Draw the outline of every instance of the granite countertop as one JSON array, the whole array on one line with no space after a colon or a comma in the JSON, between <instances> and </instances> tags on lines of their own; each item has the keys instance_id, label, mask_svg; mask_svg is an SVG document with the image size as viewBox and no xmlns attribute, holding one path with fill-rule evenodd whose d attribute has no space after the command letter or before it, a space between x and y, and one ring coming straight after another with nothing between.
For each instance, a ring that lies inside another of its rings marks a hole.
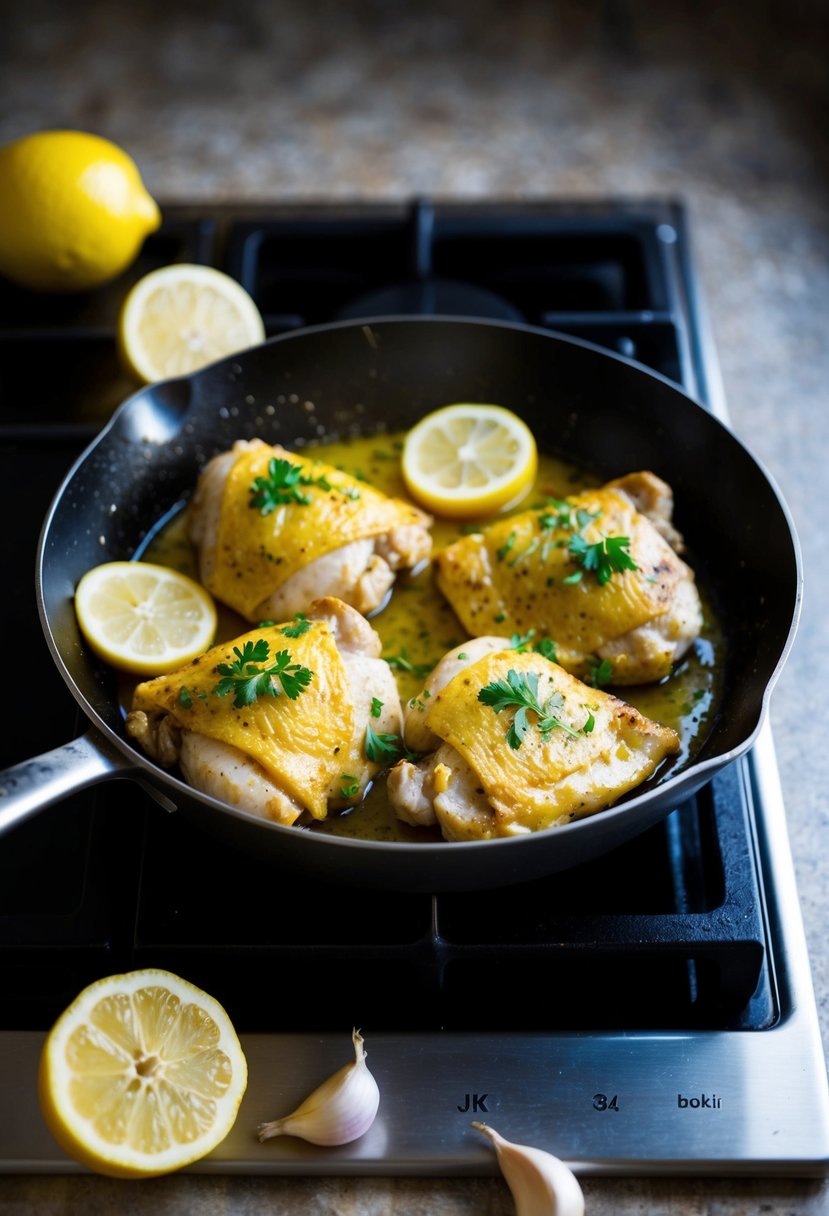
<instances>
[{"instance_id":1,"label":"granite countertop","mask_svg":"<svg viewBox=\"0 0 829 1216\"><path fill-rule=\"evenodd\" d=\"M817 696L829 676L829 642L824 605L829 589L821 521L829 515L829 417L825 397L829 374L829 199L827 195L827 32L819 0L748 6L736 2L647 5L643 0L545 3L523 0L405 6L390 0L226 3L214 0L195 5L31 2L7 14L0 63L0 143L41 127L81 127L112 138L133 154L153 195L162 200L407 199L419 193L438 198L527 198L669 195L684 199L689 209L701 281L709 306L734 428L776 479L791 507L804 552L807 597L798 639L771 701L772 721L824 1040L829 1044L829 758ZM254 1179L183 1174L138 1185L77 1176L0 1178L0 1207L8 1213L97 1211L246 1213L507 1214L515 1209L502 1179ZM829 1211L829 1186L819 1181L707 1179L584 1179L589 1214L817 1213Z\"/></svg>"}]
</instances>

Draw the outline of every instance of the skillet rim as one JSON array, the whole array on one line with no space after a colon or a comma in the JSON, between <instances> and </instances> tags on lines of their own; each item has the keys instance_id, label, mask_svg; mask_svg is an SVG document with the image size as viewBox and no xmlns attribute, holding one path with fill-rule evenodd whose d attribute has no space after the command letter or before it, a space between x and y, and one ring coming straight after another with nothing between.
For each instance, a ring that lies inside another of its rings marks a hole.
<instances>
[{"instance_id":1,"label":"skillet rim","mask_svg":"<svg viewBox=\"0 0 829 1216\"><path fill-rule=\"evenodd\" d=\"M93 727L115 746L126 761L122 776L144 772L153 797L164 803L167 789L177 791L184 803L192 800L254 827L315 842L314 848L401 855L453 857L499 846L528 847L537 841L581 836L591 827L590 835L603 835L595 825L608 824L608 830L623 817L630 819L632 810L651 811L651 818L627 836L634 836L662 816L655 812L665 806L664 815L752 747L768 718L770 697L793 646L800 619L804 580L802 551L791 511L773 475L731 426L670 378L630 358L589 341L553 330L514 321L436 314L424 316L401 314L373 316L323 323L273 335L264 342L219 359L197 371L142 386L125 398L70 466L55 493L43 521L37 546L35 580L38 613L49 651L67 687ZM364 331L398 325L453 325L511 331L578 348L625 366L644 378L659 382L705 416L749 458L775 498L791 539L795 578L794 598L786 638L760 698L755 725L746 738L726 751L695 761L660 782L657 770L642 793L630 792L623 800L595 813L546 831L485 840L408 842L367 840L291 827L267 820L201 792L153 762L107 724L83 694L69 670L51 628L43 588L43 572L50 529L67 490L75 476L123 418L142 401L165 386L212 378L224 368L232 369L260 350L338 330Z\"/></svg>"}]
</instances>

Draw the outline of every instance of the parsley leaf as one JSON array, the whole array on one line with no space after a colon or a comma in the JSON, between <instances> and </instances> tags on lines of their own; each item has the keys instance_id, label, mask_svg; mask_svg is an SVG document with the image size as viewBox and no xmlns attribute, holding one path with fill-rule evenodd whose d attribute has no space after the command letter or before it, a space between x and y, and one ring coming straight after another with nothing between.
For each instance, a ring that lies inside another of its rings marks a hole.
<instances>
[{"instance_id":1,"label":"parsley leaf","mask_svg":"<svg viewBox=\"0 0 829 1216\"><path fill-rule=\"evenodd\" d=\"M587 666L588 670L586 682L595 688L608 684L612 680L613 674L613 665L611 661L607 659L600 660L597 656L588 656L587 661Z\"/></svg>"},{"instance_id":2,"label":"parsley leaf","mask_svg":"<svg viewBox=\"0 0 829 1216\"><path fill-rule=\"evenodd\" d=\"M364 750L367 758L370 762L386 766L400 755L402 750L401 738L395 734L375 732L370 723L366 727Z\"/></svg>"},{"instance_id":3,"label":"parsley leaf","mask_svg":"<svg viewBox=\"0 0 829 1216\"><path fill-rule=\"evenodd\" d=\"M592 572L600 586L606 585L614 573L639 569L629 553L630 538L625 536L609 536L596 543L590 543L580 535L574 535L570 541L568 547L570 553L583 568L562 581L572 583L579 581L584 571Z\"/></svg>"},{"instance_id":4,"label":"parsley leaf","mask_svg":"<svg viewBox=\"0 0 829 1216\"><path fill-rule=\"evenodd\" d=\"M288 650L278 651L271 657L269 643L264 639L258 639L255 643L248 640L241 649L237 646L232 649L237 658L232 663L220 663L215 670L222 678L212 690L219 696L234 695L234 707L240 709L252 704L261 696L278 696L281 690L293 701L312 680L313 672L298 663L291 663L292 656ZM270 661L270 666L262 666Z\"/></svg>"},{"instance_id":5,"label":"parsley leaf","mask_svg":"<svg viewBox=\"0 0 829 1216\"><path fill-rule=\"evenodd\" d=\"M543 637L536 642L533 641L537 631L532 628L524 636L513 632L510 642L510 649L514 649L519 652L526 652L530 649L550 661L557 662L557 654L555 642L551 638Z\"/></svg>"},{"instance_id":6,"label":"parsley leaf","mask_svg":"<svg viewBox=\"0 0 829 1216\"><path fill-rule=\"evenodd\" d=\"M541 513L539 517L539 526L543 532L550 531L554 529L562 529L572 531L581 531L591 522L600 517L601 512L589 512L583 508L576 508L568 500L550 499L547 506Z\"/></svg>"},{"instance_id":7,"label":"parsley leaf","mask_svg":"<svg viewBox=\"0 0 829 1216\"><path fill-rule=\"evenodd\" d=\"M543 704L539 701L538 688L538 674L534 672L519 673L510 668L505 679L496 680L480 689L477 699L499 713L506 708L516 708L516 713L506 735L509 746L515 751L520 747L531 725L528 716L530 710L538 717L537 726L543 737L555 729L561 729L574 738L592 730L591 714L582 730L574 730L557 715L564 703L564 697L559 693L554 691Z\"/></svg>"},{"instance_id":8,"label":"parsley leaf","mask_svg":"<svg viewBox=\"0 0 829 1216\"><path fill-rule=\"evenodd\" d=\"M349 774L342 774L340 792L341 796L345 798L350 798L358 793L360 786L360 781L356 776Z\"/></svg>"},{"instance_id":9,"label":"parsley leaf","mask_svg":"<svg viewBox=\"0 0 829 1216\"><path fill-rule=\"evenodd\" d=\"M511 531L503 545L499 547L496 553L496 557L499 562L503 561L514 545L516 540L516 531Z\"/></svg>"},{"instance_id":10,"label":"parsley leaf","mask_svg":"<svg viewBox=\"0 0 829 1216\"><path fill-rule=\"evenodd\" d=\"M383 708L384 702L376 697L372 697L370 710L372 718L379 718Z\"/></svg>"},{"instance_id":11,"label":"parsley leaf","mask_svg":"<svg viewBox=\"0 0 829 1216\"><path fill-rule=\"evenodd\" d=\"M343 488L333 486L325 475L313 476L305 472L303 466L295 464L284 458L272 457L268 463L267 475L255 477L250 487L249 507L259 509L261 515L265 516L273 512L277 506L292 503L308 505L312 498L300 488L314 486L327 492L338 489L349 499L360 498L360 492L352 487Z\"/></svg>"},{"instance_id":12,"label":"parsley leaf","mask_svg":"<svg viewBox=\"0 0 829 1216\"><path fill-rule=\"evenodd\" d=\"M298 638L305 634L311 627L312 622L308 620L304 613L296 613L293 619L293 624L282 627L279 631L283 636L294 639Z\"/></svg>"},{"instance_id":13,"label":"parsley leaf","mask_svg":"<svg viewBox=\"0 0 829 1216\"><path fill-rule=\"evenodd\" d=\"M391 669L404 671L420 677L424 677L430 674L435 664L415 664L409 658L407 647L402 647L399 655L383 656Z\"/></svg>"},{"instance_id":14,"label":"parsley leaf","mask_svg":"<svg viewBox=\"0 0 829 1216\"><path fill-rule=\"evenodd\" d=\"M278 505L293 503L308 504L312 499L300 489L303 472L302 466L293 464L286 459L274 457L269 461L267 476L257 476L251 484L249 507L260 509L260 514L267 515L274 511Z\"/></svg>"},{"instance_id":15,"label":"parsley leaf","mask_svg":"<svg viewBox=\"0 0 829 1216\"><path fill-rule=\"evenodd\" d=\"M547 637L543 637L533 644L532 650L552 662L557 662L557 651L555 642L551 639Z\"/></svg>"}]
</instances>

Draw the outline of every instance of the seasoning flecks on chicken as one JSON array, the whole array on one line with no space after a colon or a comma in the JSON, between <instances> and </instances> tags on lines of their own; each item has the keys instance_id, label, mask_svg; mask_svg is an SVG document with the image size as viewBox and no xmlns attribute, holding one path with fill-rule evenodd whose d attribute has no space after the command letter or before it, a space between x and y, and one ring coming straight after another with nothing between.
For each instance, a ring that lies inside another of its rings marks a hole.
<instances>
[{"instance_id":1,"label":"seasoning flecks on chicken","mask_svg":"<svg viewBox=\"0 0 829 1216\"><path fill-rule=\"evenodd\" d=\"M399 570L419 565L431 556L430 516L411 504L383 494L354 477L307 456L256 440L241 440L209 461L200 475L188 513L188 531L197 553L200 581L217 598L251 621L285 618L306 609L311 600L327 595L341 599L366 614L381 605Z\"/></svg>"},{"instance_id":2,"label":"seasoning flecks on chicken","mask_svg":"<svg viewBox=\"0 0 829 1216\"><path fill-rule=\"evenodd\" d=\"M503 650L510 644L505 637L487 636L469 640L454 647L441 658L427 678L419 695L410 699L404 707L403 713L405 745L410 751L418 753L430 752L440 745L440 739L426 724L429 709L433 699L457 673L485 654Z\"/></svg>"},{"instance_id":3,"label":"seasoning flecks on chicken","mask_svg":"<svg viewBox=\"0 0 829 1216\"><path fill-rule=\"evenodd\" d=\"M586 685L538 653L507 649L473 648L472 642L466 644L467 661L450 652L456 672L427 699L421 722L407 717L405 740L408 747L427 730L438 743L433 752L417 763L403 759L390 770L387 787L390 801L399 819L416 826L438 825L447 841L486 839L546 830L601 810L652 775L661 762L680 748L676 732L651 720L617 698ZM520 695L511 702L510 693L530 693L543 713L525 709L519 730ZM490 643L498 639L485 638L474 641ZM503 693L502 702L491 694Z\"/></svg>"},{"instance_id":4,"label":"seasoning flecks on chicken","mask_svg":"<svg viewBox=\"0 0 829 1216\"><path fill-rule=\"evenodd\" d=\"M368 760L365 750L366 727L370 724L379 732L400 734L402 717L394 674L380 655L381 643L375 631L354 608L330 596L312 603L305 619L260 628L212 650L179 671L138 685L127 721L127 731L155 761L169 767L178 763L186 782L198 790L248 812L287 825L325 818L330 810L359 803L380 766ZM263 690L249 704L236 704L232 691L217 693L223 671L245 652L245 644L260 645L260 660L240 664L240 679L271 666L279 653L287 653L288 674L300 668L312 674L293 699L279 686L277 675L270 677L276 696Z\"/></svg>"},{"instance_id":5,"label":"seasoning flecks on chicken","mask_svg":"<svg viewBox=\"0 0 829 1216\"><path fill-rule=\"evenodd\" d=\"M608 660L612 665L611 684L641 684L662 679L690 647L702 628L702 608L692 571L665 537L682 544L671 520L671 489L652 473L636 473L598 489L584 491L557 502L498 521L481 532L460 539L435 555L437 583L470 635L526 633L549 637L556 646L557 661L570 673L585 677L596 660ZM654 512L654 520L637 508L637 502Z\"/></svg>"}]
</instances>

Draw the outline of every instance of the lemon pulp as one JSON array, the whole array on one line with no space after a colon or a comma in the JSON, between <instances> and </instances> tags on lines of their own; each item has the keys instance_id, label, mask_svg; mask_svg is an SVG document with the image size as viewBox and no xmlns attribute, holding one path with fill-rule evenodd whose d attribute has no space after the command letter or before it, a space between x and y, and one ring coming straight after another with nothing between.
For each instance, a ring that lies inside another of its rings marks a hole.
<instances>
[{"instance_id":1,"label":"lemon pulp","mask_svg":"<svg viewBox=\"0 0 829 1216\"><path fill-rule=\"evenodd\" d=\"M408 492L421 505L437 514L452 518L469 518L510 508L516 505L531 486L537 469L537 447L530 428L513 412L497 405L461 403L441 408L427 415L407 434L402 455L402 472Z\"/></svg>"},{"instance_id":2,"label":"lemon pulp","mask_svg":"<svg viewBox=\"0 0 829 1216\"><path fill-rule=\"evenodd\" d=\"M43 1117L58 1143L70 1155L97 1172L123 1177L147 1176L169 1172L204 1156L223 1140L233 1125L248 1080L245 1056L227 1013L215 999L174 974L154 968L104 978L87 987L58 1019L45 1041L40 1061L39 1090Z\"/></svg>"},{"instance_id":3,"label":"lemon pulp","mask_svg":"<svg viewBox=\"0 0 829 1216\"><path fill-rule=\"evenodd\" d=\"M124 301L118 321L118 341L122 359L131 375L145 383L190 373L216 360L262 342L266 336L262 318L252 298L236 280L212 267L188 264L173 264L150 272L134 286Z\"/></svg>"},{"instance_id":4,"label":"lemon pulp","mask_svg":"<svg viewBox=\"0 0 829 1216\"><path fill-rule=\"evenodd\" d=\"M91 648L98 656L119 669L141 675L161 675L176 669L205 651L213 639L216 627L217 613L212 599L202 586L189 577L167 567L143 562L112 562L90 569L79 581L75 596L76 613L81 632Z\"/></svg>"}]
</instances>

